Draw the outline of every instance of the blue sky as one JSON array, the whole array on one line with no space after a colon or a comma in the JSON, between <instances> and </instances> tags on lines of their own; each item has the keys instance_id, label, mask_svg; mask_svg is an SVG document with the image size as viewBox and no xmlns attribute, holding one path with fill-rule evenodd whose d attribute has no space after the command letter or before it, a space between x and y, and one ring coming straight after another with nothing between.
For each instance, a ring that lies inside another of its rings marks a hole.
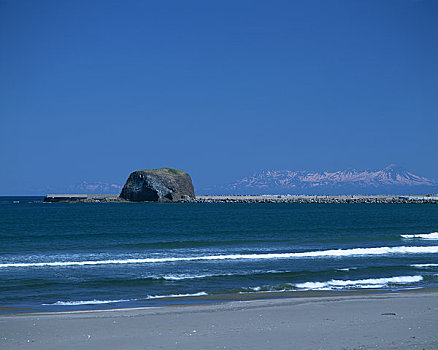
<instances>
[{"instance_id":1,"label":"blue sky","mask_svg":"<svg viewBox=\"0 0 438 350\"><path fill-rule=\"evenodd\" d=\"M438 118L438 2L432 0L352 1L47 1L0 0L0 163L0 195L30 193L39 188L74 184L83 180L123 183L131 171L144 168L173 167L189 171L197 187L228 182L262 169L331 170L346 168L379 168L396 163L422 175L438 179L437 144Z\"/></svg>"}]
</instances>

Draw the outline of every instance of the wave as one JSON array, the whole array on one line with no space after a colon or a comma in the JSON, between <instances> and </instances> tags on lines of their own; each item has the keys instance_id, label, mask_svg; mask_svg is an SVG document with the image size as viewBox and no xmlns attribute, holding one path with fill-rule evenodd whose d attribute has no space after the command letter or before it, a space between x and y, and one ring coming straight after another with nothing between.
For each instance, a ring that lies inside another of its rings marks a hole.
<instances>
[{"instance_id":1,"label":"wave","mask_svg":"<svg viewBox=\"0 0 438 350\"><path fill-rule=\"evenodd\" d=\"M23 263L6 263L0 264L0 268L23 267L54 267L77 266L107 265L110 264L133 264L156 263L195 261L224 260L260 260L283 259L309 258L344 257L385 255L402 254L434 254L438 253L438 246L400 246L396 247L355 248L347 249L338 249L303 252L281 253L245 254L212 255L202 256L180 257L150 258L122 259L75 261L41 262Z\"/></svg>"},{"instance_id":2,"label":"wave","mask_svg":"<svg viewBox=\"0 0 438 350\"><path fill-rule=\"evenodd\" d=\"M218 277L233 276L239 275L241 274L224 273L220 274L220 273L216 274L207 274L191 275L187 274L175 275L167 275L152 277L154 279L161 279L169 281L176 281L183 280L198 279L214 277ZM247 274L251 274L253 273L249 273Z\"/></svg>"},{"instance_id":3,"label":"wave","mask_svg":"<svg viewBox=\"0 0 438 350\"><path fill-rule=\"evenodd\" d=\"M41 304L47 306L71 306L88 305L107 304L111 303L128 302L137 301L141 299L131 299L109 300L99 300L93 299L95 300L81 301L58 301L54 303L48 304ZM172 298L178 298L189 297L204 296L209 295L205 292L197 292L199 293L183 294L157 295L148 296L144 299L151 299Z\"/></svg>"},{"instance_id":4,"label":"wave","mask_svg":"<svg viewBox=\"0 0 438 350\"><path fill-rule=\"evenodd\" d=\"M435 264L431 263L429 264L414 264L410 265L411 267L420 268L425 268L438 267L438 264Z\"/></svg>"},{"instance_id":5,"label":"wave","mask_svg":"<svg viewBox=\"0 0 438 350\"><path fill-rule=\"evenodd\" d=\"M292 271L266 270L268 271L260 270L253 270L244 272L243 271L232 273L222 273L200 274L194 274L196 275L188 274L179 274L167 275L146 277L144 278L149 278L161 280L176 281L182 280L199 279L215 277L225 277L232 276L236 277L241 276L252 276L262 274L277 274L292 273Z\"/></svg>"},{"instance_id":6,"label":"wave","mask_svg":"<svg viewBox=\"0 0 438 350\"><path fill-rule=\"evenodd\" d=\"M69 306L88 305L105 304L123 302L133 301L131 300L90 300L86 301L58 301L54 303L48 304L43 304L41 305L48 306Z\"/></svg>"},{"instance_id":7,"label":"wave","mask_svg":"<svg viewBox=\"0 0 438 350\"><path fill-rule=\"evenodd\" d=\"M433 233L425 234L406 234L400 236L404 239L415 239L434 240L438 240L438 232L431 232Z\"/></svg>"},{"instance_id":8,"label":"wave","mask_svg":"<svg viewBox=\"0 0 438 350\"><path fill-rule=\"evenodd\" d=\"M423 276L419 275L414 276L401 276L385 278L374 278L354 280L337 280L333 279L328 281L318 282L308 282L293 284L288 283L286 284L275 286L262 286L245 288L243 293L254 292L280 292L298 290L306 291L309 290L331 290L354 289L370 289L383 288L389 285L402 285L406 284L417 283L423 280Z\"/></svg>"},{"instance_id":9,"label":"wave","mask_svg":"<svg viewBox=\"0 0 438 350\"><path fill-rule=\"evenodd\" d=\"M353 280L332 280L324 282L308 282L295 284L295 287L299 289L310 290L336 289L353 288L382 288L390 284L406 284L419 282L423 280L423 276L419 275L415 276L402 276L386 278L381 278Z\"/></svg>"},{"instance_id":10,"label":"wave","mask_svg":"<svg viewBox=\"0 0 438 350\"><path fill-rule=\"evenodd\" d=\"M179 294L161 295L147 296L146 300L147 299L153 299L170 298L179 298L188 297L205 296L209 294L205 292L196 292L198 293L184 294Z\"/></svg>"}]
</instances>

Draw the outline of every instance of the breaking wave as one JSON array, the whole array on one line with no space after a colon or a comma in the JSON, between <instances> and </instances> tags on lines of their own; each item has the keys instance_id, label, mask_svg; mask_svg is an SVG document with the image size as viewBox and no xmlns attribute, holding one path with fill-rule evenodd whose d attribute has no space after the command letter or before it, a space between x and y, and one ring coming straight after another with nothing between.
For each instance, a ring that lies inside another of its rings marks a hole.
<instances>
[{"instance_id":1,"label":"breaking wave","mask_svg":"<svg viewBox=\"0 0 438 350\"><path fill-rule=\"evenodd\" d=\"M197 292L199 293L185 294L178 294L160 295L148 296L147 299L153 299L170 298L179 298L188 297L205 296L209 294L205 292Z\"/></svg>"},{"instance_id":2,"label":"breaking wave","mask_svg":"<svg viewBox=\"0 0 438 350\"><path fill-rule=\"evenodd\" d=\"M411 267L420 268L425 268L438 267L438 264L435 264L431 263L429 264L414 264L410 265Z\"/></svg>"},{"instance_id":3,"label":"breaking wave","mask_svg":"<svg viewBox=\"0 0 438 350\"><path fill-rule=\"evenodd\" d=\"M0 268L27 267L54 267L77 266L110 265L108 264L136 264L159 263L173 262L194 261L225 260L260 260L283 259L313 258L338 257L367 256L389 255L396 254L434 254L438 253L438 246L399 246L395 247L356 248L346 249L336 249L315 251L303 252L279 253L245 254L209 255L200 256L182 257L146 258L117 259L101 260L71 261L43 262L17 263L6 263L0 264Z\"/></svg>"},{"instance_id":4,"label":"breaking wave","mask_svg":"<svg viewBox=\"0 0 438 350\"><path fill-rule=\"evenodd\" d=\"M234 274L204 274L196 275L183 274L179 275L165 275L158 277L154 277L154 279L161 279L171 281L175 281L191 279L199 279L213 277L227 276L231 276Z\"/></svg>"},{"instance_id":5,"label":"breaking wave","mask_svg":"<svg viewBox=\"0 0 438 350\"><path fill-rule=\"evenodd\" d=\"M389 285L402 285L420 282L423 280L423 276L419 275L414 276L401 276L385 278L375 278L352 280L337 280L333 279L328 281L318 282L308 282L293 284L290 283L277 286L265 286L245 288L243 293L254 292L275 292L294 291L299 290L303 291L314 290L334 290L357 289L374 289L387 287Z\"/></svg>"},{"instance_id":6,"label":"breaking wave","mask_svg":"<svg viewBox=\"0 0 438 350\"><path fill-rule=\"evenodd\" d=\"M400 236L404 239L414 239L433 240L438 240L438 232L431 232L433 233L425 234L406 234Z\"/></svg>"},{"instance_id":7,"label":"breaking wave","mask_svg":"<svg viewBox=\"0 0 438 350\"><path fill-rule=\"evenodd\" d=\"M54 303L48 304L41 304L47 306L70 306L89 305L106 304L124 302L128 302L137 301L141 299L121 299L119 300L99 300L77 301L58 301ZM180 294L158 295L148 296L143 299L152 299L173 298L193 297L200 296L204 296L209 295L205 292L197 292L199 293L185 294Z\"/></svg>"},{"instance_id":8,"label":"breaking wave","mask_svg":"<svg viewBox=\"0 0 438 350\"><path fill-rule=\"evenodd\" d=\"M338 289L353 288L382 288L387 286L390 284L406 284L419 282L423 280L423 276L418 275L416 276L402 276L386 278L375 278L355 280L332 280L324 282L309 282L296 284L295 287L299 289L310 290Z\"/></svg>"},{"instance_id":9,"label":"breaking wave","mask_svg":"<svg viewBox=\"0 0 438 350\"><path fill-rule=\"evenodd\" d=\"M107 304L111 303L126 302L133 301L131 300L90 300L86 301L58 301L54 303L48 304L43 304L41 305L50 306L69 306L88 305Z\"/></svg>"},{"instance_id":10,"label":"breaking wave","mask_svg":"<svg viewBox=\"0 0 438 350\"><path fill-rule=\"evenodd\" d=\"M154 279L172 281L199 279L215 277L243 276L247 276L261 274L274 274L287 273L291 273L290 271L270 270L265 271L263 270L252 270L248 271L241 271L233 273L222 273L200 274L176 274L157 276L151 277Z\"/></svg>"}]
</instances>

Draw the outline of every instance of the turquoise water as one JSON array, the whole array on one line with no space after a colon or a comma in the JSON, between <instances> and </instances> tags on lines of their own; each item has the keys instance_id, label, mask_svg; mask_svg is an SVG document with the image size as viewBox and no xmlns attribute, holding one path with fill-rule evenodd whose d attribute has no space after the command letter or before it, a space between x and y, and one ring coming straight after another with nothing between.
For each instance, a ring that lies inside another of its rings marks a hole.
<instances>
[{"instance_id":1,"label":"turquoise water","mask_svg":"<svg viewBox=\"0 0 438 350\"><path fill-rule=\"evenodd\" d=\"M438 205L417 204L299 204L105 203L42 203L42 198L0 197L0 306L23 307L48 310L149 305L160 303L163 296L176 296L292 290L345 290L371 288L382 290L437 286L438 279Z\"/></svg>"}]
</instances>

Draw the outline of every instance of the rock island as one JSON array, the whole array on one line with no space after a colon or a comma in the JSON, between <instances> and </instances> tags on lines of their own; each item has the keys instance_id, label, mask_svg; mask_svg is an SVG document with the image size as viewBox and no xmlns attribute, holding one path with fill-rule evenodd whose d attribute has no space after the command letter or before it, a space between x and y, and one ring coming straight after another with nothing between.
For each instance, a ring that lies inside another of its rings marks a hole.
<instances>
[{"instance_id":1,"label":"rock island","mask_svg":"<svg viewBox=\"0 0 438 350\"><path fill-rule=\"evenodd\" d=\"M188 200L195 198L194 189L190 175L184 171L168 168L160 168L162 169L145 170L141 170L131 173L121 192L120 197L125 200L138 202L149 201L158 201L162 202Z\"/></svg>"}]
</instances>

